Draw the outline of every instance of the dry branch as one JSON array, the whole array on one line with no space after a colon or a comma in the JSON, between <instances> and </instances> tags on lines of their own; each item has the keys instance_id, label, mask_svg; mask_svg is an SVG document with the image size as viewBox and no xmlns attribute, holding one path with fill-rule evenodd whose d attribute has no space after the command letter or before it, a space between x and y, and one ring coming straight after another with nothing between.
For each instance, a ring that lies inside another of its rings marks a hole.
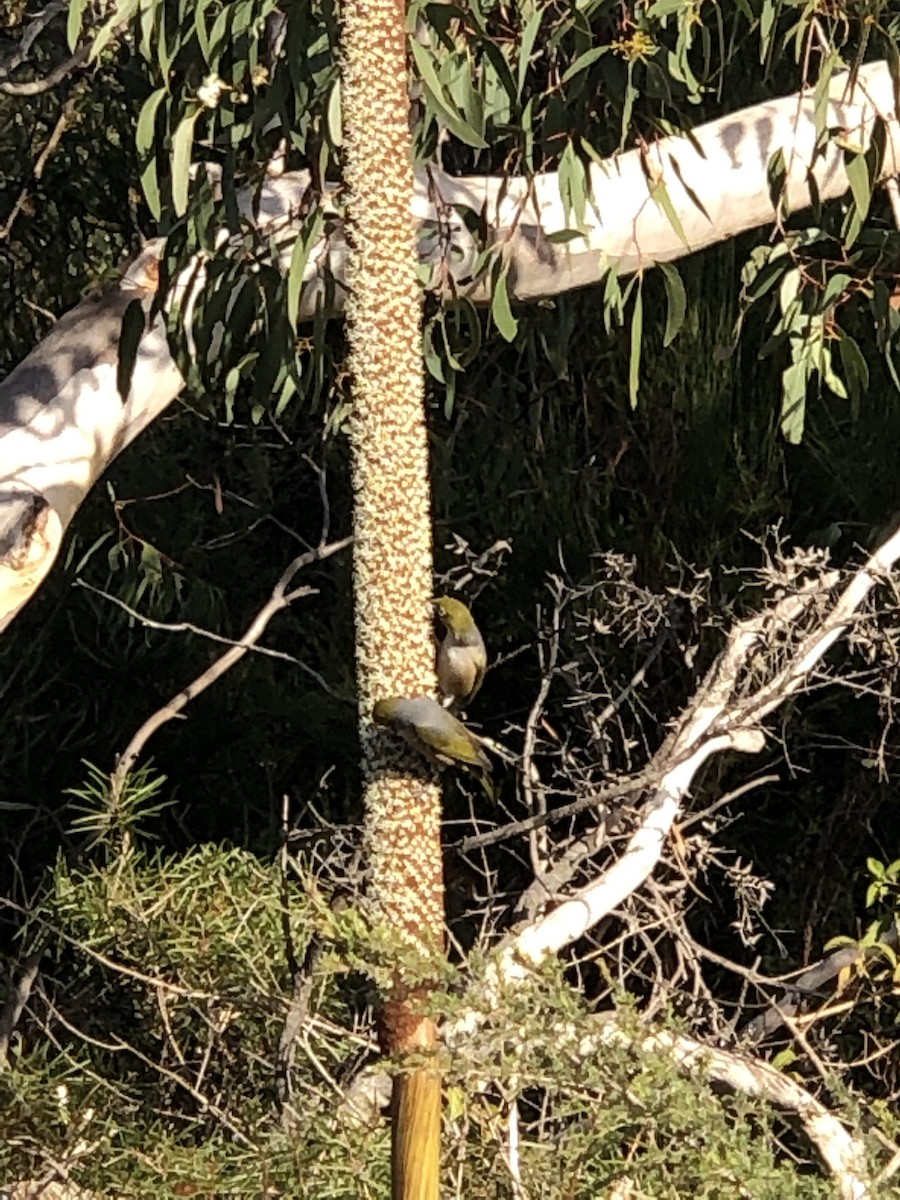
<instances>
[{"instance_id":1,"label":"dry branch","mask_svg":"<svg viewBox=\"0 0 900 1200\"><path fill-rule=\"evenodd\" d=\"M891 580L891 571L900 556L900 529L896 530L843 585L841 573L829 570L808 551L776 560L767 574L778 597L769 607L737 623L687 709L643 775L656 778L624 852L587 885L561 899L554 909L532 921L498 952L473 1002L476 1007L445 1031L447 1042L456 1045L477 1035L479 1027L502 1010L503 989L525 982L534 966L579 940L638 890L654 871L700 766L721 751L759 752L765 744L764 721L779 705L803 688L826 654L853 624L876 586ZM685 1069L703 1069L716 1079L795 1112L832 1173L845 1200L860 1200L871 1195L863 1146L808 1092L770 1065L667 1032L657 1032L638 1039L644 1052L663 1052ZM623 1043L635 1040L613 1016L601 1025L600 1041ZM583 1054L591 1053L599 1041L590 1038L580 1046Z\"/></svg>"},{"instance_id":2,"label":"dry branch","mask_svg":"<svg viewBox=\"0 0 900 1200\"><path fill-rule=\"evenodd\" d=\"M117 289L86 300L61 319L42 342L0 385L0 633L4 630L45 579L60 548L65 529L92 486L112 459L154 420L181 391L184 382L169 353L163 321L158 317L141 340L128 397L123 400L117 388L118 347L123 315L135 298L148 311L159 280L157 254L151 248L134 261Z\"/></svg>"},{"instance_id":3,"label":"dry branch","mask_svg":"<svg viewBox=\"0 0 900 1200\"><path fill-rule=\"evenodd\" d=\"M786 985L782 996L765 1011L748 1023L741 1035L753 1042L757 1042L773 1034L799 1011L804 1001L835 979L844 971L877 956L880 952L879 946L862 946L855 944L842 947L811 967L801 972ZM881 943L896 948L900 940L900 933L895 926L885 931L881 938Z\"/></svg>"},{"instance_id":4,"label":"dry branch","mask_svg":"<svg viewBox=\"0 0 900 1200\"><path fill-rule=\"evenodd\" d=\"M869 1184L865 1147L861 1140L848 1132L836 1117L792 1078L766 1063L746 1055L706 1046L692 1038L664 1030L633 1039L617 1022L603 1021L598 1037L583 1040L580 1051L584 1057L593 1054L601 1044L635 1045L645 1054L666 1056L688 1073L700 1072L738 1092L759 1098L796 1115L835 1179L842 1200L866 1200L873 1195Z\"/></svg>"},{"instance_id":5,"label":"dry branch","mask_svg":"<svg viewBox=\"0 0 900 1200\"><path fill-rule=\"evenodd\" d=\"M502 979L521 977L528 962L536 963L576 941L635 892L654 870L698 769L713 756L726 751L758 753L766 743L762 721L805 684L810 673L844 632L875 586L884 579L900 554L900 528L859 569L833 601L829 600L839 578L835 571L814 574L769 609L737 624L686 714L654 760L660 779L622 856L591 883L524 930L505 951L498 969ZM753 689L745 684L757 651L797 632L803 617L812 614L811 628L785 660Z\"/></svg>"},{"instance_id":6,"label":"dry branch","mask_svg":"<svg viewBox=\"0 0 900 1200\"><path fill-rule=\"evenodd\" d=\"M345 538L329 544L322 543L317 547L296 557L285 569L275 585L269 598L256 614L242 637L166 704L145 720L133 736L119 758L111 780L113 803L118 800L129 774L150 738L165 724L179 716L188 704L236 665L258 641L275 615L299 598L313 593L315 589L303 585L289 590L296 573L313 562L322 561L352 544L352 537Z\"/></svg>"}]
</instances>

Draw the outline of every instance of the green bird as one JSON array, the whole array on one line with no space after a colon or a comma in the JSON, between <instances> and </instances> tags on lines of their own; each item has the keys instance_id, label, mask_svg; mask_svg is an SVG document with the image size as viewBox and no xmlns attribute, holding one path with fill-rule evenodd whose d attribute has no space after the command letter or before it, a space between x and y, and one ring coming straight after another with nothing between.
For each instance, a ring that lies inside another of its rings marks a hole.
<instances>
[{"instance_id":1,"label":"green bird","mask_svg":"<svg viewBox=\"0 0 900 1200\"><path fill-rule=\"evenodd\" d=\"M449 705L463 706L474 698L482 684L487 664L486 646L471 612L465 604L451 597L443 596L433 601L438 617L445 630L445 637L438 643L436 670L441 691Z\"/></svg>"},{"instance_id":2,"label":"green bird","mask_svg":"<svg viewBox=\"0 0 900 1200\"><path fill-rule=\"evenodd\" d=\"M381 700L374 705L372 715L375 723L392 729L435 765L462 768L476 776L490 799L494 799L491 777L491 763L480 739L460 721L437 702L429 697L407 697L399 696Z\"/></svg>"}]
</instances>

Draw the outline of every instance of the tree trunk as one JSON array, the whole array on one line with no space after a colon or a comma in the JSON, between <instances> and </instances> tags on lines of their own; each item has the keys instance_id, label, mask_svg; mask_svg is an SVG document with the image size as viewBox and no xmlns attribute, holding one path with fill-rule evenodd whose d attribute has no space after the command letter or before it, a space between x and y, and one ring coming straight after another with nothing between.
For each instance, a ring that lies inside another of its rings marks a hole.
<instances>
[{"instance_id":1,"label":"tree trunk","mask_svg":"<svg viewBox=\"0 0 900 1200\"><path fill-rule=\"evenodd\" d=\"M347 321L354 408L350 426L354 496L354 580L357 672L364 783L372 929L384 931L404 959L410 946L423 952L423 963L442 950L444 931L440 791L431 775L391 733L372 724L372 705L377 699L435 691L432 621L432 534L421 337L421 302L411 205L414 185L409 142L404 5L396 0L350 0L344 11L342 98L345 133L345 181L349 189L350 285ZM417 1066L394 1081L392 1189L394 1200L437 1200L440 1144L440 1080L433 1068ZM382 1026L385 1050L394 1055L427 1053L435 1044L435 1025L419 1010L429 991L424 978L400 979L400 971L382 1001Z\"/></svg>"}]
</instances>

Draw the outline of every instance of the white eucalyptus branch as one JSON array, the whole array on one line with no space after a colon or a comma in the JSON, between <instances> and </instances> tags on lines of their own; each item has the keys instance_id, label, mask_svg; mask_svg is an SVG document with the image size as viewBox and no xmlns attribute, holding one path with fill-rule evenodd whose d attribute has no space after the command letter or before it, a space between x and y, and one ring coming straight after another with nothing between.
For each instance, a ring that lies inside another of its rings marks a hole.
<instances>
[{"instance_id":1,"label":"white eucalyptus branch","mask_svg":"<svg viewBox=\"0 0 900 1200\"><path fill-rule=\"evenodd\" d=\"M873 1195L869 1181L866 1151L862 1140L848 1132L837 1118L818 1100L792 1078L769 1064L746 1055L708 1046L692 1038L668 1031L632 1036L617 1021L600 1021L600 1034L582 1040L580 1051L583 1057L593 1056L602 1045L633 1046L645 1054L668 1057L684 1072L699 1073L740 1093L762 1099L797 1116L810 1140L814 1144L837 1184L841 1200L866 1200Z\"/></svg>"},{"instance_id":2,"label":"white eucalyptus branch","mask_svg":"<svg viewBox=\"0 0 900 1200\"><path fill-rule=\"evenodd\" d=\"M765 744L762 720L800 688L830 648L842 636L874 587L887 576L900 554L900 528L885 541L847 583L821 621L770 681L762 683L755 694L735 696L735 685L751 654L771 634L789 630L803 612L836 586L837 574L831 571L808 581L798 591L779 600L772 608L737 624L724 651L704 682L681 725L667 741L657 758L662 760L663 775L621 857L600 876L521 932L503 952L498 969L500 979L521 978L528 968L580 938L632 894L653 872L698 769L713 756L724 751L759 752Z\"/></svg>"},{"instance_id":3,"label":"white eucalyptus branch","mask_svg":"<svg viewBox=\"0 0 900 1200\"><path fill-rule=\"evenodd\" d=\"M879 122L886 135L881 177L895 175L900 165L900 132L889 65L876 61L859 69L851 92L847 73L831 80L825 122L843 135L820 146L813 90L744 109L692 130L690 137L668 137L590 168L591 202L577 231L561 199L558 174L550 172L531 179L481 176L455 178L432 166L418 174L412 210L420 231L419 250L430 289L490 301L490 282L477 276L476 265L483 248L465 225L459 210L474 211L487 226L489 240L508 265L509 294L522 302L599 282L607 272L628 273L683 256L775 219L766 168L778 152L787 166L782 205L794 212L848 192L845 151L864 152ZM0 633L6 628L48 575L72 515L109 462L174 400L185 384L168 350L162 319L157 319L142 340L129 396L120 397L117 384L118 344L123 313L134 292L153 295L160 243L149 245L119 288L75 307L0 385ZM287 271L311 185L308 173L278 173L274 166L259 188L241 198L243 215L276 250ZM325 305L339 311L346 295L347 249L337 190L329 187L322 201L327 217L324 235L310 248L300 300L300 319L310 318ZM204 263L198 259L180 280L202 285ZM678 230L665 213L668 206L678 214Z\"/></svg>"}]
</instances>

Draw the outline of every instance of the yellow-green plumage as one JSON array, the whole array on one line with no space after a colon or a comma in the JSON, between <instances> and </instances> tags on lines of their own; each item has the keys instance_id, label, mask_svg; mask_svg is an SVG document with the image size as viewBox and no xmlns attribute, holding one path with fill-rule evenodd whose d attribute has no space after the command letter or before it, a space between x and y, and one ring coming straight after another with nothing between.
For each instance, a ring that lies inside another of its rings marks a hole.
<instances>
[{"instance_id":1,"label":"yellow-green plumage","mask_svg":"<svg viewBox=\"0 0 900 1200\"><path fill-rule=\"evenodd\" d=\"M493 799L493 790L490 783L491 763L479 738L454 716L430 697L394 697L377 701L373 708L373 720L380 725L390 727L433 763L440 766L455 766L472 772L478 777L488 795Z\"/></svg>"},{"instance_id":2,"label":"yellow-green plumage","mask_svg":"<svg viewBox=\"0 0 900 1200\"><path fill-rule=\"evenodd\" d=\"M470 611L465 604L451 597L444 596L434 599L435 608L445 631L445 636L438 646L436 668L441 691L446 700L461 707L470 702L481 688L487 665L487 655L485 643Z\"/></svg>"}]
</instances>

